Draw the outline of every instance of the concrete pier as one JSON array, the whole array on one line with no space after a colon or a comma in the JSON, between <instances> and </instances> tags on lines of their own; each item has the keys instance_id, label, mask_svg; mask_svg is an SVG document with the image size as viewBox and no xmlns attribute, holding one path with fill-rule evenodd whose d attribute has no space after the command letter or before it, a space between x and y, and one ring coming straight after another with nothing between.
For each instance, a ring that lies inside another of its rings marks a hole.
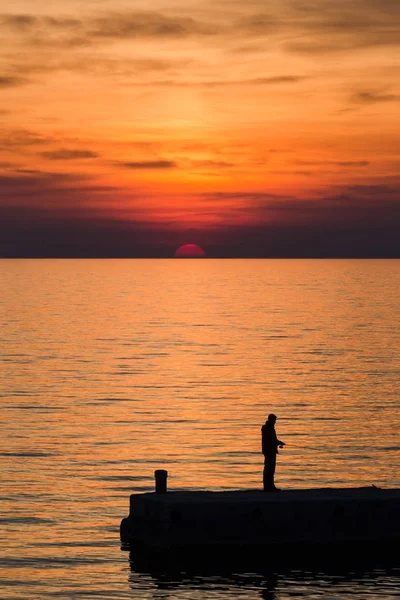
<instances>
[{"instance_id":1,"label":"concrete pier","mask_svg":"<svg viewBox=\"0 0 400 600\"><path fill-rule=\"evenodd\" d=\"M333 488L290 490L273 493L252 490L215 492L205 491L179 491L175 492L132 494L130 498L130 514L121 523L120 534L123 547L137 550L149 556L178 549L186 551L198 549L229 549L245 551L252 548L275 552L280 548L286 553L291 548L300 553L304 550L332 547L349 550L353 548L391 548L400 541L400 489L381 489L373 487L359 488Z\"/></svg>"}]
</instances>

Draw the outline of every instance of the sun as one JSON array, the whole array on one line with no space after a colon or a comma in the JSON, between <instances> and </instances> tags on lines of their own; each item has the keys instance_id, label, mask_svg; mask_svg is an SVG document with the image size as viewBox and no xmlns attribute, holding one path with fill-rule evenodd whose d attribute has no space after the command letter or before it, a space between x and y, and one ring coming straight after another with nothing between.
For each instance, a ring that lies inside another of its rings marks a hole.
<instances>
[{"instance_id":1,"label":"sun","mask_svg":"<svg viewBox=\"0 0 400 600\"><path fill-rule=\"evenodd\" d=\"M174 256L180 258L202 258L206 257L206 253L201 247L196 244L184 244L178 248L175 252Z\"/></svg>"}]
</instances>

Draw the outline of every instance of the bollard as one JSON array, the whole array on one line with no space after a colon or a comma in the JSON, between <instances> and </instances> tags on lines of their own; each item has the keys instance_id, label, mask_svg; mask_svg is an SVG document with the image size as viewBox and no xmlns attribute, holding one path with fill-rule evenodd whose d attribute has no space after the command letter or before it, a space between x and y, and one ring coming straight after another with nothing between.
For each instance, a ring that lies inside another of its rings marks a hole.
<instances>
[{"instance_id":1,"label":"bollard","mask_svg":"<svg viewBox=\"0 0 400 600\"><path fill-rule=\"evenodd\" d=\"M167 490L167 481L168 473L166 470L160 469L159 470L155 470L154 474L155 478L155 492L158 493L165 493Z\"/></svg>"}]
</instances>

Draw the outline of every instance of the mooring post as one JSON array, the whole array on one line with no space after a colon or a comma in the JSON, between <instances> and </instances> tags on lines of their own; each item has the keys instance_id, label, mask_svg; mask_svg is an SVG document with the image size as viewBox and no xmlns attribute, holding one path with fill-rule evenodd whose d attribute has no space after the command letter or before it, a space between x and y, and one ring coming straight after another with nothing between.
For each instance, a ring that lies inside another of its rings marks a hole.
<instances>
[{"instance_id":1,"label":"mooring post","mask_svg":"<svg viewBox=\"0 0 400 600\"><path fill-rule=\"evenodd\" d=\"M163 493L167 492L167 480L168 474L167 470L159 469L160 470L155 470L154 474L155 478L155 492L158 493Z\"/></svg>"}]
</instances>

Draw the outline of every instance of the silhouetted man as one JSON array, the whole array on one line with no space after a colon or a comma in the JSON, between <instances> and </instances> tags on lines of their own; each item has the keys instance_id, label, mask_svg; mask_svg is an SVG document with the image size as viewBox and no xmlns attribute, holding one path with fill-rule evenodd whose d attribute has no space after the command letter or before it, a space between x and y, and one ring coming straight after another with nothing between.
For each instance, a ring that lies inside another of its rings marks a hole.
<instances>
[{"instance_id":1,"label":"silhouetted man","mask_svg":"<svg viewBox=\"0 0 400 600\"><path fill-rule=\"evenodd\" d=\"M276 456L278 453L278 447L282 449L285 443L279 440L275 431L275 423L277 418L275 414L270 414L261 429L262 435L262 452L264 456L263 487L264 491L281 491L275 487L274 478L276 464Z\"/></svg>"}]
</instances>

